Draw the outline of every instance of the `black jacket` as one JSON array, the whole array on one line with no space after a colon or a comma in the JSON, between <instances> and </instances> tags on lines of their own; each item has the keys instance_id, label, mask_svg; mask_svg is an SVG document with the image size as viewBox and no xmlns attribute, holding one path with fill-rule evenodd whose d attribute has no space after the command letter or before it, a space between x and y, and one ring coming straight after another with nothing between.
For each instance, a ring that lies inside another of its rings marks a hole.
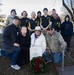
<instances>
[{"instance_id":1,"label":"black jacket","mask_svg":"<svg viewBox=\"0 0 74 75\"><path fill-rule=\"evenodd\" d=\"M17 42L17 36L20 32L20 28L15 26L16 25L12 24L8 26L4 29L2 37L3 40L2 45L3 48L6 52L11 53L14 51L13 48L13 44Z\"/></svg>"},{"instance_id":2,"label":"black jacket","mask_svg":"<svg viewBox=\"0 0 74 75\"><path fill-rule=\"evenodd\" d=\"M28 49L29 50L31 43L31 39L29 35L27 33L26 37L25 37L20 34L18 36L18 42L20 45L21 49L25 50Z\"/></svg>"},{"instance_id":3,"label":"black jacket","mask_svg":"<svg viewBox=\"0 0 74 75\"><path fill-rule=\"evenodd\" d=\"M73 25L71 21L64 21L61 26L61 32L62 36L72 36L73 32Z\"/></svg>"},{"instance_id":4,"label":"black jacket","mask_svg":"<svg viewBox=\"0 0 74 75\"><path fill-rule=\"evenodd\" d=\"M55 18L51 16L52 24L57 32L59 32L61 27L61 21L59 16L57 19L53 19Z\"/></svg>"}]
</instances>

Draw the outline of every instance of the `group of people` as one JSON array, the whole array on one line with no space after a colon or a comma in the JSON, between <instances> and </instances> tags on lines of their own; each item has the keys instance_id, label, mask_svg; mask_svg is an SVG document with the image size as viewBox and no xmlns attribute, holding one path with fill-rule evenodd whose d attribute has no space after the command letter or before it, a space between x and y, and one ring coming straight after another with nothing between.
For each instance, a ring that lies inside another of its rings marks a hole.
<instances>
[{"instance_id":1,"label":"group of people","mask_svg":"<svg viewBox=\"0 0 74 75\"><path fill-rule=\"evenodd\" d=\"M30 48L33 47L39 47L37 46L41 47L42 51L42 54L46 62L47 64L47 62L51 62L52 60L51 56L49 55L52 55L54 63L59 63L62 59L62 55L61 51L66 49L68 51L70 50L71 36L72 38L73 30L73 25L71 21L70 20L70 16L68 15L67 14L64 21L62 24L60 18L56 12L56 10L54 9L52 9L52 13L49 17L48 13L48 9L46 8L43 9L44 15L42 16L40 11L37 12L37 17L36 14L34 11L31 13L31 18L26 17L28 16L28 15L26 11L21 12L22 18L18 18L20 17L16 16L17 14L15 9L12 9L11 12L11 16L8 17L6 21L6 26L3 32L2 39L3 37L2 48L0 51L0 55L6 56L7 57L11 59L12 60L11 67L16 70L19 70L23 64L28 64L30 61Z\"/></svg>"}]
</instances>

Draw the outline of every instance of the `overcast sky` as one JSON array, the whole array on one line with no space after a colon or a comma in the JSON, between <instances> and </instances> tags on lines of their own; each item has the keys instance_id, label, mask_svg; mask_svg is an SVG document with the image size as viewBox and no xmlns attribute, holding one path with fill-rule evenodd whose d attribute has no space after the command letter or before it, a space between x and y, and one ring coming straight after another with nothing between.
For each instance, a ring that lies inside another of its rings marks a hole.
<instances>
[{"instance_id":1,"label":"overcast sky","mask_svg":"<svg viewBox=\"0 0 74 75\"><path fill-rule=\"evenodd\" d=\"M34 11L36 12L40 10L41 12L44 10L42 9L46 7L50 10L54 8L56 9L58 14L60 15L62 13L61 8L62 7L61 0L6 0L2 0L2 4L4 4L0 7L2 7L2 13L8 15L10 14L10 10L12 9L16 9L18 15L21 15L21 12L24 10L26 10L28 13L30 17L31 12ZM54 2L56 1L56 3ZM54 6L54 4L55 4L55 5Z\"/></svg>"}]
</instances>

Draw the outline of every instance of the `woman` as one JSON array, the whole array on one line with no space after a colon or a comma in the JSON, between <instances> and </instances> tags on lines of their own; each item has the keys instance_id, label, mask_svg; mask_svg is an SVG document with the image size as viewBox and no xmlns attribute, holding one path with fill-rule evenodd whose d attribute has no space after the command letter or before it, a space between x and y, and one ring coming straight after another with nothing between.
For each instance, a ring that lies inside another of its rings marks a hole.
<instances>
[{"instance_id":1,"label":"woman","mask_svg":"<svg viewBox=\"0 0 74 75\"><path fill-rule=\"evenodd\" d=\"M67 44L67 50L69 53L70 50L71 40L73 32L73 25L71 21L70 20L70 16L68 15L66 15L65 20L62 24L61 27L61 33L64 39Z\"/></svg>"},{"instance_id":2,"label":"woman","mask_svg":"<svg viewBox=\"0 0 74 75\"><path fill-rule=\"evenodd\" d=\"M31 47L29 48L33 48L36 47L39 51L39 47L40 47L41 53L40 53L42 56L46 49L46 43L45 36L41 33L41 29L40 26L36 26L35 29L35 34L34 32L31 36ZM31 56L30 59L32 59ZM31 50L31 52L32 52L32 51ZM39 53L38 52L38 54L39 54ZM36 58L36 55L35 56Z\"/></svg>"},{"instance_id":3,"label":"woman","mask_svg":"<svg viewBox=\"0 0 74 75\"><path fill-rule=\"evenodd\" d=\"M21 50L19 55L18 62L17 61L18 65L20 65L20 66L24 64L28 64L29 62L29 51L31 38L30 37L27 33L27 29L24 25L21 29L21 34L18 35L18 42L20 45Z\"/></svg>"},{"instance_id":4,"label":"woman","mask_svg":"<svg viewBox=\"0 0 74 75\"><path fill-rule=\"evenodd\" d=\"M14 18L17 14L15 9L12 9L10 13L10 15L7 19L6 22L6 26L10 25L11 24L12 24Z\"/></svg>"},{"instance_id":5,"label":"woman","mask_svg":"<svg viewBox=\"0 0 74 75\"><path fill-rule=\"evenodd\" d=\"M28 27L29 18L27 18L28 15L26 11L24 11L21 13L22 17L20 20L21 20L21 27L24 26Z\"/></svg>"}]
</instances>

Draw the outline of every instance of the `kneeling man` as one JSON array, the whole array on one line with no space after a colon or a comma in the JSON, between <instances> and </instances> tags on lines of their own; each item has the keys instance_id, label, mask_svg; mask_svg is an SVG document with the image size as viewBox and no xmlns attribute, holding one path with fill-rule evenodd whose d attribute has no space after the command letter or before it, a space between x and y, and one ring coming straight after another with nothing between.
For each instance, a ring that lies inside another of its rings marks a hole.
<instances>
[{"instance_id":1,"label":"kneeling man","mask_svg":"<svg viewBox=\"0 0 74 75\"><path fill-rule=\"evenodd\" d=\"M52 60L49 55L50 53L52 55L54 63L59 63L62 59L62 52L61 54L62 50L65 50L66 44L66 43L63 39L60 33L56 32L53 26L50 26L47 31L46 38L47 46L47 50L44 54L44 57L47 62L51 61Z\"/></svg>"}]
</instances>

